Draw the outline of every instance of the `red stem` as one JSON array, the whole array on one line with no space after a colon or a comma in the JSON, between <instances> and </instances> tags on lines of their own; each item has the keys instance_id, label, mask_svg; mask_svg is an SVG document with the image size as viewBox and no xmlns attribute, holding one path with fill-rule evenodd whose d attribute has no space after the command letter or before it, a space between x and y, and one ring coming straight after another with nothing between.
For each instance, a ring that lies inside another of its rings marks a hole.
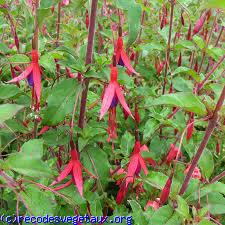
<instances>
[{"instance_id":1,"label":"red stem","mask_svg":"<svg viewBox=\"0 0 225 225\"><path fill-rule=\"evenodd\" d=\"M218 175L211 180L210 182L211 184L216 182L223 178L224 176L225 178L225 171L224 171Z\"/></svg>"},{"instance_id":2,"label":"red stem","mask_svg":"<svg viewBox=\"0 0 225 225\"><path fill-rule=\"evenodd\" d=\"M206 76L203 80L204 81L202 81L199 83L197 92L198 92L202 89L206 82L215 70L218 68L225 58L225 53L220 59L216 65L214 65L212 69Z\"/></svg>"},{"instance_id":3,"label":"red stem","mask_svg":"<svg viewBox=\"0 0 225 225\"><path fill-rule=\"evenodd\" d=\"M171 0L170 4L171 4L170 22L169 33L168 41L167 45L166 56L165 74L164 77L163 90L163 94L165 94L167 79L168 68L170 57L170 52L171 38L172 34L173 20L174 9L175 1L173 0Z\"/></svg>"},{"instance_id":4,"label":"red stem","mask_svg":"<svg viewBox=\"0 0 225 225\"><path fill-rule=\"evenodd\" d=\"M88 41L86 57L86 65L90 64L92 63L93 47L95 32L96 16L97 12L98 0L92 0L91 10L90 21L88 37ZM85 86L83 91L82 94L81 102L79 120L79 124L78 124L81 129L83 130L86 111L87 96L89 84L89 78L88 78L84 80L84 86Z\"/></svg>"},{"instance_id":5,"label":"red stem","mask_svg":"<svg viewBox=\"0 0 225 225\"><path fill-rule=\"evenodd\" d=\"M189 170L187 174L180 190L179 195L183 195L187 188L192 175L195 168L209 140L214 130L217 125L218 120L219 116L219 112L223 105L223 104L225 97L225 84L222 92L218 101L215 109L213 115L209 121L207 129L206 129L204 137L193 159Z\"/></svg>"}]
</instances>

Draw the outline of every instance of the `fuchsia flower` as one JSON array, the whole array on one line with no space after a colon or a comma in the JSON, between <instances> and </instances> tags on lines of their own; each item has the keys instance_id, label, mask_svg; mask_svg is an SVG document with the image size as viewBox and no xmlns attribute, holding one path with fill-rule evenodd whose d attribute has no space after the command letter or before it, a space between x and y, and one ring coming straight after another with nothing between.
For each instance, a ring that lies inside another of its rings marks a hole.
<instances>
[{"instance_id":1,"label":"fuchsia flower","mask_svg":"<svg viewBox=\"0 0 225 225\"><path fill-rule=\"evenodd\" d=\"M187 125L187 129L186 140L190 140L192 136L194 128L194 113L190 112L192 113L189 113L189 119Z\"/></svg>"},{"instance_id":2,"label":"fuchsia flower","mask_svg":"<svg viewBox=\"0 0 225 225\"><path fill-rule=\"evenodd\" d=\"M178 66L179 68L182 64L182 56L181 52L180 52L178 60Z\"/></svg>"},{"instance_id":3,"label":"fuchsia flower","mask_svg":"<svg viewBox=\"0 0 225 225\"><path fill-rule=\"evenodd\" d=\"M41 69L39 65L38 58L38 51L36 50L32 50L31 56L32 54L32 60L31 65L27 67L25 71L21 73L18 77L16 77L6 83L15 83L27 78L29 85L33 87L34 90L36 95L37 102L38 106L40 102L41 90Z\"/></svg>"},{"instance_id":4,"label":"fuchsia flower","mask_svg":"<svg viewBox=\"0 0 225 225\"><path fill-rule=\"evenodd\" d=\"M72 178L71 180L64 184L59 187L55 188L55 190L59 190L64 188L68 186L73 183L75 184L77 188L80 195L83 196L83 184L82 169L82 165L80 162L78 153L72 142L71 147L73 146L73 147L70 152L71 154L71 159L69 163L68 164L57 178L50 186L57 184L63 180L70 174L71 174Z\"/></svg>"},{"instance_id":5,"label":"fuchsia flower","mask_svg":"<svg viewBox=\"0 0 225 225\"><path fill-rule=\"evenodd\" d=\"M202 177L201 174L200 169L197 167L196 166L193 172L191 177L194 179L199 179L200 181ZM186 168L184 172L184 174L187 174L191 166L191 164L189 164Z\"/></svg>"},{"instance_id":6,"label":"fuchsia flower","mask_svg":"<svg viewBox=\"0 0 225 225\"><path fill-rule=\"evenodd\" d=\"M216 152L219 156L220 155L220 151L221 149L219 140L217 140L216 145Z\"/></svg>"},{"instance_id":7,"label":"fuchsia flower","mask_svg":"<svg viewBox=\"0 0 225 225\"><path fill-rule=\"evenodd\" d=\"M160 206L162 205L168 200L172 184L173 173L172 172L166 183L161 193L160 198L160 203L159 201Z\"/></svg>"},{"instance_id":8,"label":"fuchsia flower","mask_svg":"<svg viewBox=\"0 0 225 225\"><path fill-rule=\"evenodd\" d=\"M69 5L70 1L71 0L64 0L61 2L61 6L65 6Z\"/></svg>"},{"instance_id":9,"label":"fuchsia flower","mask_svg":"<svg viewBox=\"0 0 225 225\"><path fill-rule=\"evenodd\" d=\"M197 21L195 26L193 30L193 35L197 34L202 28L204 24L207 17L208 11L205 11L201 16L198 21Z\"/></svg>"},{"instance_id":10,"label":"fuchsia flower","mask_svg":"<svg viewBox=\"0 0 225 225\"><path fill-rule=\"evenodd\" d=\"M48 131L50 127L48 126L44 126L40 131L38 134L38 136L43 134L47 132Z\"/></svg>"},{"instance_id":11,"label":"fuchsia flower","mask_svg":"<svg viewBox=\"0 0 225 225\"><path fill-rule=\"evenodd\" d=\"M157 165L155 161L151 158L147 158L146 160L141 156L141 152L145 151L149 151L148 147L145 145L141 146L140 141L136 141L135 143L134 150L130 158L130 161L127 168L127 172L120 168L117 172L118 175L124 174L126 178L121 178L121 179L117 181L117 185L120 185L120 188L118 192L116 200L117 204L123 203L122 202L126 196L129 186L130 183L133 183L135 175L136 176L138 176L142 168L144 172L147 176L148 172L147 167L145 161L152 165L153 167ZM139 194L139 193L144 191L142 184L141 184L136 187L137 198Z\"/></svg>"},{"instance_id":12,"label":"fuchsia flower","mask_svg":"<svg viewBox=\"0 0 225 225\"><path fill-rule=\"evenodd\" d=\"M187 35L187 40L191 40L191 36L192 34L191 33L192 29L191 31L192 27L191 29L191 24L189 24L189 27Z\"/></svg>"},{"instance_id":13,"label":"fuchsia flower","mask_svg":"<svg viewBox=\"0 0 225 225\"><path fill-rule=\"evenodd\" d=\"M118 76L118 69L114 66L111 67L110 81L109 85L106 87L104 95L100 112L100 121L106 113L108 111L109 111L108 130L109 137L108 140L109 142L111 138L113 139L117 138L117 134L116 131L117 127L116 120L116 107L119 101L125 111L133 118L134 118L125 100L123 95L119 84L117 80Z\"/></svg>"},{"instance_id":14,"label":"fuchsia flower","mask_svg":"<svg viewBox=\"0 0 225 225\"><path fill-rule=\"evenodd\" d=\"M134 150L130 158L130 161L127 169L126 182L126 187L127 187L129 183L133 183L135 175L139 175L139 174L142 168L146 176L148 174L148 170L145 161L141 155L141 152L145 151L149 151L146 145L141 146L140 141L136 141L135 143Z\"/></svg>"},{"instance_id":15,"label":"fuchsia flower","mask_svg":"<svg viewBox=\"0 0 225 225\"><path fill-rule=\"evenodd\" d=\"M157 73L159 76L162 71L166 62L164 61L161 62L157 60L155 62L155 68L157 72Z\"/></svg>"},{"instance_id":16,"label":"fuchsia flower","mask_svg":"<svg viewBox=\"0 0 225 225\"><path fill-rule=\"evenodd\" d=\"M85 20L86 28L88 29L89 28L89 24L90 22L88 10L86 10L85 16Z\"/></svg>"},{"instance_id":17,"label":"fuchsia flower","mask_svg":"<svg viewBox=\"0 0 225 225\"><path fill-rule=\"evenodd\" d=\"M145 207L144 208L145 212L149 207L151 207L155 210L159 209L160 205L159 204L159 200L161 199L158 198L154 201L148 201Z\"/></svg>"},{"instance_id":18,"label":"fuchsia flower","mask_svg":"<svg viewBox=\"0 0 225 225\"><path fill-rule=\"evenodd\" d=\"M126 53L124 49L122 35L122 31L123 30L119 29L120 30L119 32L119 36L117 40L116 51L115 49L116 56L116 60L117 64L121 66L125 66L130 72L137 75L138 74L132 66L130 62L130 60Z\"/></svg>"},{"instance_id":19,"label":"fuchsia flower","mask_svg":"<svg viewBox=\"0 0 225 225\"><path fill-rule=\"evenodd\" d=\"M171 144L170 147L169 151L166 157L166 163L169 164L171 163L171 161L177 158L180 158L182 155L182 153L179 148L178 148L173 144Z\"/></svg>"}]
</instances>

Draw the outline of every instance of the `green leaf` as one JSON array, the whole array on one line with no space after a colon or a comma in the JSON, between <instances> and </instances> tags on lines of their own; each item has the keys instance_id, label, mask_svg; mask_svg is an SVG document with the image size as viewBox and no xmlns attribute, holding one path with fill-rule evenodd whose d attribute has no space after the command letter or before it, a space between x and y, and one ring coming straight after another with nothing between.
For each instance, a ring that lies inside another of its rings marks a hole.
<instances>
[{"instance_id":1,"label":"green leaf","mask_svg":"<svg viewBox=\"0 0 225 225\"><path fill-rule=\"evenodd\" d=\"M2 100L7 99L13 97L19 93L21 93L20 89L15 85L0 85L0 99Z\"/></svg>"},{"instance_id":2,"label":"green leaf","mask_svg":"<svg viewBox=\"0 0 225 225\"><path fill-rule=\"evenodd\" d=\"M129 37L127 45L127 47L131 46L135 41L138 35L140 28L140 22L142 10L141 5L134 2L135 3L130 3L130 6L128 10L128 17L129 33Z\"/></svg>"},{"instance_id":3,"label":"green leaf","mask_svg":"<svg viewBox=\"0 0 225 225\"><path fill-rule=\"evenodd\" d=\"M82 156L81 156L84 162L83 164L85 168L86 168L90 171L96 176L97 176L100 182L98 182L99 189L100 188L104 187L103 188L107 185L108 181L109 173L109 166L110 166L107 155L106 153L96 146L89 146L83 149Z\"/></svg>"},{"instance_id":4,"label":"green leaf","mask_svg":"<svg viewBox=\"0 0 225 225\"><path fill-rule=\"evenodd\" d=\"M127 155L130 155L131 151L132 152L134 144L134 136L130 134L130 133L126 131L124 135L122 136L121 141L121 149L122 151L127 153Z\"/></svg>"},{"instance_id":5,"label":"green leaf","mask_svg":"<svg viewBox=\"0 0 225 225\"><path fill-rule=\"evenodd\" d=\"M201 203L202 205L207 207L212 215L216 215L225 214L225 199L223 195L219 193L209 193L207 198L201 199Z\"/></svg>"},{"instance_id":6,"label":"green leaf","mask_svg":"<svg viewBox=\"0 0 225 225\"><path fill-rule=\"evenodd\" d=\"M9 167L8 168L13 170L24 175L26 175L32 177L52 177L51 173L52 173L51 169L48 167L46 163L41 160L41 158L43 154L43 141L34 139L27 142L23 144L21 151L10 155L7 160L5 165Z\"/></svg>"},{"instance_id":7,"label":"green leaf","mask_svg":"<svg viewBox=\"0 0 225 225\"><path fill-rule=\"evenodd\" d=\"M225 1L223 0L207 0L205 6L205 7L210 8L215 8L218 9L216 8L225 9Z\"/></svg>"},{"instance_id":8,"label":"green leaf","mask_svg":"<svg viewBox=\"0 0 225 225\"><path fill-rule=\"evenodd\" d=\"M201 50L205 48L206 45L203 39L200 37L196 35L193 37L193 40Z\"/></svg>"},{"instance_id":9,"label":"green leaf","mask_svg":"<svg viewBox=\"0 0 225 225\"><path fill-rule=\"evenodd\" d=\"M67 114L71 114L73 110L74 104L78 94L80 93L81 87L75 79L68 79L62 81L53 88L49 97L47 98L48 106L43 112L43 124L54 125L55 125L63 121Z\"/></svg>"},{"instance_id":10,"label":"green leaf","mask_svg":"<svg viewBox=\"0 0 225 225\"><path fill-rule=\"evenodd\" d=\"M0 105L0 124L7 120L12 118L12 117L16 115L17 112L23 108L24 108L24 106L15 104L2 104L4 105Z\"/></svg>"},{"instance_id":11,"label":"green leaf","mask_svg":"<svg viewBox=\"0 0 225 225\"><path fill-rule=\"evenodd\" d=\"M178 207L177 206L176 210L184 219L188 219L190 218L189 211L189 207L187 203L183 198L178 195L177 197L177 201Z\"/></svg>"},{"instance_id":12,"label":"green leaf","mask_svg":"<svg viewBox=\"0 0 225 225\"><path fill-rule=\"evenodd\" d=\"M26 63L30 62L29 56L28 58L26 55L20 54L16 54L8 58L9 62L20 63Z\"/></svg>"},{"instance_id":13,"label":"green leaf","mask_svg":"<svg viewBox=\"0 0 225 225\"><path fill-rule=\"evenodd\" d=\"M16 154L11 154L9 158L7 159L6 164L10 169L15 171L21 174L31 177L35 177L39 178L44 177L52 177L52 172L50 168L41 160L36 158L32 158L32 156L25 153L14 153Z\"/></svg>"},{"instance_id":14,"label":"green leaf","mask_svg":"<svg viewBox=\"0 0 225 225\"><path fill-rule=\"evenodd\" d=\"M135 222L135 224L140 225L147 225L148 223L147 224L147 219L145 217L143 213L143 211L141 207L138 202L137 202L134 200L130 200L128 201L131 206L132 210L132 217Z\"/></svg>"},{"instance_id":15,"label":"green leaf","mask_svg":"<svg viewBox=\"0 0 225 225\"><path fill-rule=\"evenodd\" d=\"M182 225L182 220L180 216L177 212L174 212L171 218L167 221L165 225Z\"/></svg>"},{"instance_id":16,"label":"green leaf","mask_svg":"<svg viewBox=\"0 0 225 225\"><path fill-rule=\"evenodd\" d=\"M0 45L0 52L2 52L6 54L10 53L12 50L10 48L9 49L7 45L1 42Z\"/></svg>"},{"instance_id":17,"label":"green leaf","mask_svg":"<svg viewBox=\"0 0 225 225\"><path fill-rule=\"evenodd\" d=\"M158 128L160 123L155 119L154 118L150 118L146 123L144 129L144 135L143 137L145 143L147 139L148 140Z\"/></svg>"},{"instance_id":18,"label":"green leaf","mask_svg":"<svg viewBox=\"0 0 225 225\"><path fill-rule=\"evenodd\" d=\"M44 20L48 19L46 18L52 15L51 8L51 7L49 8L39 8L37 12L38 14L38 25L40 29L42 25Z\"/></svg>"},{"instance_id":19,"label":"green leaf","mask_svg":"<svg viewBox=\"0 0 225 225\"><path fill-rule=\"evenodd\" d=\"M57 207L57 204L53 193L49 191L44 191L32 184L32 185L27 186L25 187L25 191L21 191L20 194L25 201L27 206L28 206L34 216L44 216L49 215L47 216L52 216L56 213L54 213Z\"/></svg>"},{"instance_id":20,"label":"green leaf","mask_svg":"<svg viewBox=\"0 0 225 225\"><path fill-rule=\"evenodd\" d=\"M198 82L201 80L200 76L193 70L189 68L185 67L179 67L173 72L173 76L177 74L184 73L185 73L191 76Z\"/></svg>"},{"instance_id":21,"label":"green leaf","mask_svg":"<svg viewBox=\"0 0 225 225\"><path fill-rule=\"evenodd\" d=\"M199 223L197 224L200 225L214 225L216 224L206 219L204 219Z\"/></svg>"},{"instance_id":22,"label":"green leaf","mask_svg":"<svg viewBox=\"0 0 225 225\"><path fill-rule=\"evenodd\" d=\"M207 114L205 106L201 101L199 97L194 95L193 93L185 92L179 92L181 93L168 94L161 96L158 98L152 101L151 106L159 105L163 105L176 106L188 111L193 112L201 116L203 116Z\"/></svg>"},{"instance_id":23,"label":"green leaf","mask_svg":"<svg viewBox=\"0 0 225 225\"><path fill-rule=\"evenodd\" d=\"M160 208L154 213L149 222L148 225L158 225L167 224L167 223L170 219L172 216L174 211L173 210L171 206L167 205L164 206Z\"/></svg>"},{"instance_id":24,"label":"green leaf","mask_svg":"<svg viewBox=\"0 0 225 225\"><path fill-rule=\"evenodd\" d=\"M41 56L39 61L40 65L50 72L54 74L56 70L56 66L54 60L54 59L51 54L48 53L46 54L42 56Z\"/></svg>"},{"instance_id":25,"label":"green leaf","mask_svg":"<svg viewBox=\"0 0 225 225\"><path fill-rule=\"evenodd\" d=\"M23 153L31 156L32 158L41 159L43 155L43 140L39 139L31 139L33 140L29 140L29 141L24 143L21 149L21 153Z\"/></svg>"},{"instance_id":26,"label":"green leaf","mask_svg":"<svg viewBox=\"0 0 225 225\"><path fill-rule=\"evenodd\" d=\"M116 4L118 8L120 8L124 10L127 10L129 7L131 3L131 0L116 0Z\"/></svg>"},{"instance_id":27,"label":"green leaf","mask_svg":"<svg viewBox=\"0 0 225 225\"><path fill-rule=\"evenodd\" d=\"M200 159L198 164L201 170L203 176L207 179L209 179L212 173L213 173L214 167L214 163L213 156L210 150L206 149L205 149Z\"/></svg>"}]
</instances>

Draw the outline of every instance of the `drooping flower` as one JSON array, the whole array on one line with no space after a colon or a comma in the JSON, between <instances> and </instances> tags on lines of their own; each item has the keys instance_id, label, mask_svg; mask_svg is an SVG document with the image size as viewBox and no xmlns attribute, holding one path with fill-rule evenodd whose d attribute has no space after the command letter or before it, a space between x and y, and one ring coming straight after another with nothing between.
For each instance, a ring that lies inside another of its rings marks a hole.
<instances>
[{"instance_id":1,"label":"drooping flower","mask_svg":"<svg viewBox=\"0 0 225 225\"><path fill-rule=\"evenodd\" d=\"M120 27L119 30L119 37L118 37L115 51L116 57L116 61L118 65L124 66L132 73L137 75L138 74L133 67L130 62L130 60L125 51L124 48L122 36L122 31Z\"/></svg>"},{"instance_id":2,"label":"drooping flower","mask_svg":"<svg viewBox=\"0 0 225 225\"><path fill-rule=\"evenodd\" d=\"M47 132L48 131L50 127L48 126L44 126L40 131L38 134L38 136L43 134Z\"/></svg>"},{"instance_id":3,"label":"drooping flower","mask_svg":"<svg viewBox=\"0 0 225 225\"><path fill-rule=\"evenodd\" d=\"M221 149L219 140L217 140L216 143L216 151L217 155L220 155L220 149Z\"/></svg>"},{"instance_id":4,"label":"drooping flower","mask_svg":"<svg viewBox=\"0 0 225 225\"><path fill-rule=\"evenodd\" d=\"M47 28L46 24L43 24L42 27L42 32L43 36L46 36L47 34Z\"/></svg>"},{"instance_id":5,"label":"drooping flower","mask_svg":"<svg viewBox=\"0 0 225 225\"><path fill-rule=\"evenodd\" d=\"M182 56L181 52L180 52L178 60L178 66L179 68L182 64Z\"/></svg>"},{"instance_id":6,"label":"drooping flower","mask_svg":"<svg viewBox=\"0 0 225 225\"><path fill-rule=\"evenodd\" d=\"M201 16L198 21L197 21L195 26L193 30L193 35L197 34L202 28L206 19L207 15L207 12L209 11L205 11Z\"/></svg>"},{"instance_id":7,"label":"drooping flower","mask_svg":"<svg viewBox=\"0 0 225 225\"><path fill-rule=\"evenodd\" d=\"M148 201L145 207L144 208L145 212L149 207L151 207L155 210L159 209L160 205L159 204L159 198L158 198L154 201Z\"/></svg>"},{"instance_id":8,"label":"drooping flower","mask_svg":"<svg viewBox=\"0 0 225 225\"><path fill-rule=\"evenodd\" d=\"M61 3L62 8L64 6L65 6L69 5L70 1L71 0L63 0Z\"/></svg>"},{"instance_id":9,"label":"drooping flower","mask_svg":"<svg viewBox=\"0 0 225 225\"><path fill-rule=\"evenodd\" d=\"M146 176L148 174L148 170L145 161L141 155L141 152L145 151L149 151L148 150L147 146L141 146L140 141L136 141L134 146L134 150L130 158L130 159L127 170L126 181L126 185L127 187L129 183L133 183L135 175L136 176L138 176L141 170L142 168Z\"/></svg>"},{"instance_id":10,"label":"drooping flower","mask_svg":"<svg viewBox=\"0 0 225 225\"><path fill-rule=\"evenodd\" d=\"M77 188L80 195L83 196L83 184L82 169L82 165L80 162L78 153L75 147L74 146L74 144L72 144L74 148L73 147L70 152L71 156L71 160L57 178L51 185L52 186L59 183L63 180L70 174L71 174L72 178L71 180L59 187L57 187L57 190L64 188L68 186L73 183L75 184Z\"/></svg>"},{"instance_id":11,"label":"drooping flower","mask_svg":"<svg viewBox=\"0 0 225 225\"><path fill-rule=\"evenodd\" d=\"M168 153L166 157L166 163L169 164L172 162L170 161L177 159L175 158L180 158L182 155L182 153L179 148L178 148L172 143L170 146L169 152Z\"/></svg>"},{"instance_id":12,"label":"drooping flower","mask_svg":"<svg viewBox=\"0 0 225 225\"><path fill-rule=\"evenodd\" d=\"M109 137L108 140L109 142L111 139L115 139L117 138L117 134L116 132L117 128L116 117L116 107L118 103L120 103L124 110L133 118L134 118L127 104L123 95L119 84L117 80L118 74L118 69L114 66L111 67L110 82L108 86L107 86L105 90L101 108L100 113L100 120L102 119L105 114L109 111L108 130Z\"/></svg>"},{"instance_id":13,"label":"drooping flower","mask_svg":"<svg viewBox=\"0 0 225 225\"><path fill-rule=\"evenodd\" d=\"M21 73L18 77L16 77L6 83L15 83L27 78L29 85L33 87L36 95L37 103L39 106L41 94L41 69L39 65L38 58L38 51L36 50L32 50L32 60L31 65L27 67L25 71Z\"/></svg>"},{"instance_id":14,"label":"drooping flower","mask_svg":"<svg viewBox=\"0 0 225 225\"><path fill-rule=\"evenodd\" d=\"M181 13L181 18L180 16L181 22L181 23L184 27L185 22L184 24L184 20L183 13Z\"/></svg>"},{"instance_id":15,"label":"drooping flower","mask_svg":"<svg viewBox=\"0 0 225 225\"><path fill-rule=\"evenodd\" d=\"M187 40L191 40L191 33L192 29L191 31L192 27L191 29L191 24L189 24L189 27L187 35Z\"/></svg>"},{"instance_id":16,"label":"drooping flower","mask_svg":"<svg viewBox=\"0 0 225 225\"><path fill-rule=\"evenodd\" d=\"M88 10L86 10L85 17L85 21L86 27L88 30L89 26L89 22L90 22Z\"/></svg>"},{"instance_id":17,"label":"drooping flower","mask_svg":"<svg viewBox=\"0 0 225 225\"><path fill-rule=\"evenodd\" d=\"M187 125L187 127L186 140L190 140L192 136L194 128L194 113L190 113L189 115L189 119Z\"/></svg>"},{"instance_id":18,"label":"drooping flower","mask_svg":"<svg viewBox=\"0 0 225 225\"><path fill-rule=\"evenodd\" d=\"M120 188L117 194L116 201L117 204L121 204L126 196L127 192L128 192L128 188L125 183L124 181L122 184L121 182Z\"/></svg>"},{"instance_id":19,"label":"drooping flower","mask_svg":"<svg viewBox=\"0 0 225 225\"><path fill-rule=\"evenodd\" d=\"M159 201L160 206L162 205L168 200L171 188L173 175L173 171L170 176L166 182L166 183L161 193L160 198L160 203Z\"/></svg>"},{"instance_id":20,"label":"drooping flower","mask_svg":"<svg viewBox=\"0 0 225 225\"><path fill-rule=\"evenodd\" d=\"M197 167L196 166L193 172L191 177L194 179L199 179L200 181L202 177L201 174L200 169ZM191 166L191 164L188 164L184 172L185 176L187 174Z\"/></svg>"},{"instance_id":21,"label":"drooping flower","mask_svg":"<svg viewBox=\"0 0 225 225\"><path fill-rule=\"evenodd\" d=\"M158 61L157 59L155 62L155 68L157 72L157 73L159 76L162 71L164 67L165 63L165 61L160 62L160 60Z\"/></svg>"},{"instance_id":22,"label":"drooping flower","mask_svg":"<svg viewBox=\"0 0 225 225\"><path fill-rule=\"evenodd\" d=\"M10 67L12 78L16 78L15 68L11 65L10 66ZM19 88L20 86L19 82L16 82L16 84Z\"/></svg>"},{"instance_id":23,"label":"drooping flower","mask_svg":"<svg viewBox=\"0 0 225 225\"><path fill-rule=\"evenodd\" d=\"M195 64L194 69L197 73L198 71L198 60L197 58Z\"/></svg>"}]
</instances>

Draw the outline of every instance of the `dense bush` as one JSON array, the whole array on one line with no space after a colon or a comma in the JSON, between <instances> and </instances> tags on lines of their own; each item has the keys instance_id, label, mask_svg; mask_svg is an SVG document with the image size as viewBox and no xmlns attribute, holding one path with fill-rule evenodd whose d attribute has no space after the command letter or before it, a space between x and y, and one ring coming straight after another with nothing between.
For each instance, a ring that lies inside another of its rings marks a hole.
<instances>
[{"instance_id":1,"label":"dense bush","mask_svg":"<svg viewBox=\"0 0 225 225\"><path fill-rule=\"evenodd\" d=\"M0 215L27 215L42 216L47 214L55 216L78 215L99 216L131 216L135 225L225 224L225 170L224 132L225 128L225 108L223 104L225 96L225 70L224 1L158 0L153 1L141 0L89 0L0 0L0 149ZM125 219L122 224L129 224ZM104 224L100 222L92 224Z\"/></svg>"}]
</instances>

